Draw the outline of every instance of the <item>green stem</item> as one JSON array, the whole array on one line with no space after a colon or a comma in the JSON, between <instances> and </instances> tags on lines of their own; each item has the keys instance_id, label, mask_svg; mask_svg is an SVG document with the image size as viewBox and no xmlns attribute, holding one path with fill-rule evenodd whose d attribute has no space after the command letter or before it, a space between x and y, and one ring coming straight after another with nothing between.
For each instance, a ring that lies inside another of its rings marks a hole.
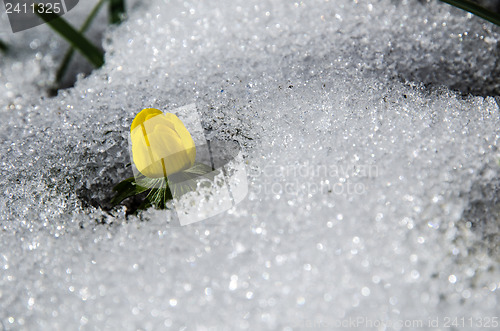
<instances>
[{"instance_id":1,"label":"green stem","mask_svg":"<svg viewBox=\"0 0 500 331\"><path fill-rule=\"evenodd\" d=\"M0 51L5 52L7 52L8 48L7 44L5 44L1 39L0 41Z\"/></svg>"},{"instance_id":2,"label":"green stem","mask_svg":"<svg viewBox=\"0 0 500 331\"><path fill-rule=\"evenodd\" d=\"M72 45L66 53L56 74L56 83L59 84L67 70L75 49ZM79 31L82 35L86 32L97 15L102 6L107 0L100 0L95 6L81 27Z\"/></svg>"},{"instance_id":3,"label":"green stem","mask_svg":"<svg viewBox=\"0 0 500 331\"><path fill-rule=\"evenodd\" d=\"M500 14L490 11L483 7L477 4L467 0L439 0L469 12L499 26L500 26Z\"/></svg>"},{"instance_id":4,"label":"green stem","mask_svg":"<svg viewBox=\"0 0 500 331\"><path fill-rule=\"evenodd\" d=\"M109 11L109 19L111 24L116 24L121 23L122 20L126 11L125 6L125 1L123 0L110 0Z\"/></svg>"},{"instance_id":5,"label":"green stem","mask_svg":"<svg viewBox=\"0 0 500 331\"><path fill-rule=\"evenodd\" d=\"M82 34L77 31L61 17L56 14L43 12L42 8L37 4L35 10L36 14L40 17L50 26L71 44L76 49L80 51L82 55L88 59L96 68L101 67L104 63L104 54L86 38ZM39 10L42 10L41 14Z\"/></svg>"}]
</instances>

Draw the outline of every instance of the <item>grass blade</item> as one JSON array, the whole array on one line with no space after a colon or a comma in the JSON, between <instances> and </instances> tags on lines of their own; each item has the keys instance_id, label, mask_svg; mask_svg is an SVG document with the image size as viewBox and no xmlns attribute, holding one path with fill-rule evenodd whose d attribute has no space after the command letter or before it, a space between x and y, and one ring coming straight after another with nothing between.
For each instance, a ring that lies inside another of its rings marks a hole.
<instances>
[{"instance_id":1,"label":"grass blade","mask_svg":"<svg viewBox=\"0 0 500 331\"><path fill-rule=\"evenodd\" d=\"M116 24L121 23L126 12L125 5L125 1L123 0L110 0L109 9L109 15L110 23L112 24Z\"/></svg>"},{"instance_id":2,"label":"grass blade","mask_svg":"<svg viewBox=\"0 0 500 331\"><path fill-rule=\"evenodd\" d=\"M50 26L64 38L96 67L101 67L104 63L104 54L86 38L81 33L77 31L61 17L53 13L39 12L40 5L36 5L35 13L40 17Z\"/></svg>"},{"instance_id":3,"label":"grass blade","mask_svg":"<svg viewBox=\"0 0 500 331\"><path fill-rule=\"evenodd\" d=\"M7 44L5 44L1 39L0 42L0 51L5 52L3 53L7 52L8 48Z\"/></svg>"},{"instance_id":4,"label":"grass blade","mask_svg":"<svg viewBox=\"0 0 500 331\"><path fill-rule=\"evenodd\" d=\"M467 0L439 0L446 3L469 12L499 26L500 26L500 14L490 11L483 7L477 4Z\"/></svg>"},{"instance_id":5,"label":"grass blade","mask_svg":"<svg viewBox=\"0 0 500 331\"><path fill-rule=\"evenodd\" d=\"M56 74L56 84L59 84L64 76L68 68L70 62L74 53L75 48L70 45L70 47L66 53L62 61ZM95 6L81 27L79 31L82 35L86 32L97 15L102 6L107 0L100 0Z\"/></svg>"}]
</instances>

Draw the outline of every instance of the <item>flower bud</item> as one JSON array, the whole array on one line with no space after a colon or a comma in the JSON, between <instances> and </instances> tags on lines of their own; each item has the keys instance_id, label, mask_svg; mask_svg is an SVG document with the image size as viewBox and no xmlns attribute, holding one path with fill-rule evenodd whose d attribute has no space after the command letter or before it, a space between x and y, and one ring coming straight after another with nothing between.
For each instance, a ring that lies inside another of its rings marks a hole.
<instances>
[{"instance_id":1,"label":"flower bud","mask_svg":"<svg viewBox=\"0 0 500 331\"><path fill-rule=\"evenodd\" d=\"M143 175L150 178L155 178L166 177L189 168L193 166L196 156L196 150L194 141L189 132L181 121L176 115L169 113L165 114L158 109L150 108L146 108L139 113L132 122L131 129L132 155L134 164Z\"/></svg>"}]
</instances>

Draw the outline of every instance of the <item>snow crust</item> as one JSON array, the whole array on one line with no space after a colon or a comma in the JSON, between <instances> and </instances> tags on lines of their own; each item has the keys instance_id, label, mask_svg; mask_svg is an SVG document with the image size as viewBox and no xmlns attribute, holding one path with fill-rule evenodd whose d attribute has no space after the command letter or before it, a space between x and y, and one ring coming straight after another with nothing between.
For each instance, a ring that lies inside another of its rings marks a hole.
<instances>
[{"instance_id":1,"label":"snow crust","mask_svg":"<svg viewBox=\"0 0 500 331\"><path fill-rule=\"evenodd\" d=\"M479 322L498 315L499 259L499 107L492 96L499 95L499 28L440 2L397 1L154 1L130 3L130 18L121 26L108 29L105 36L106 65L53 98L44 97L44 91L66 46L44 26L7 37L19 55L0 58L0 191L0 330L242 330L344 329L346 321L360 321L355 327L369 330L368 320L390 330L410 329L404 323L422 323L422 329L432 329L429 319L439 318L439 328L445 328L446 317L473 318L473 324L454 329L476 329ZM182 227L170 225L172 216L168 211L149 210L126 218L126 207L109 209L113 185L132 175L127 141L131 121L142 108L153 107L166 111L195 102L208 136L240 143L249 183L248 197L231 210L205 221ZM81 21L95 2L80 2L72 16ZM106 25L103 15L95 29Z\"/></svg>"}]
</instances>

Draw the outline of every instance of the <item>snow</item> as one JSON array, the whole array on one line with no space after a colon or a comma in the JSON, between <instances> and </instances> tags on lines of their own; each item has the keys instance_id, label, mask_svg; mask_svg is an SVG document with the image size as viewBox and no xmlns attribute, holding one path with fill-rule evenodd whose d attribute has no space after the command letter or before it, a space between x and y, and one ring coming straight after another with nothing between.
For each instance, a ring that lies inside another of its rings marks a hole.
<instances>
[{"instance_id":1,"label":"snow","mask_svg":"<svg viewBox=\"0 0 500 331\"><path fill-rule=\"evenodd\" d=\"M365 328L378 321L392 330L405 329L405 323L423 323L422 329L433 329L436 317L440 328L446 328L446 317L464 317L465 329L472 329L498 315L499 259L499 107L493 98L499 91L498 47L500 28L440 2L395 1L232 1L218 2L158 0L131 4L130 19L120 26L108 29L105 35L106 65L53 98L41 97L66 47L43 26L7 37L21 55L1 57L0 190L0 326L7 330L156 330L160 329L231 330L280 330ZM128 136L131 119L143 108L154 107L168 112L195 102L208 137L239 142L249 182L248 196L231 210L188 226L173 226L173 213L149 209L135 216L126 216L126 207L109 209L112 186L131 175ZM80 21L94 2L81 3L70 14ZM25 48L37 39L35 50ZM105 14L95 28L105 25Z\"/></svg>"}]
</instances>

